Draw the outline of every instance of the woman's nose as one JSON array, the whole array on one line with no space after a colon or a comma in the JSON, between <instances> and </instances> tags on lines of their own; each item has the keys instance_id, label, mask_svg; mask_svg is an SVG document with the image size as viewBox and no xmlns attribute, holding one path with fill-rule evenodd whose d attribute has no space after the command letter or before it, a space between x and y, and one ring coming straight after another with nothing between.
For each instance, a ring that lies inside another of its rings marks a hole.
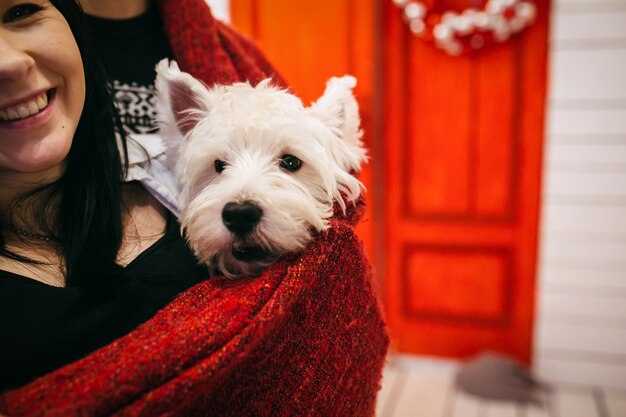
<instances>
[{"instance_id":1,"label":"woman's nose","mask_svg":"<svg viewBox=\"0 0 626 417\"><path fill-rule=\"evenodd\" d=\"M11 40L7 35L0 33L0 81L15 79L18 79L26 74L34 65L35 61L28 53L13 42Z\"/></svg>"}]
</instances>

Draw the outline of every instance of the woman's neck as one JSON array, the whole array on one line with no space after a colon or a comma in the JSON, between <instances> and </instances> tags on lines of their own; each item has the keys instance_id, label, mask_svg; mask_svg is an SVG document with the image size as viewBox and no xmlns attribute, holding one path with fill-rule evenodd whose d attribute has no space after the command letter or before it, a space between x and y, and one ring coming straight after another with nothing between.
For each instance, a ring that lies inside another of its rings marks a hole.
<instances>
[{"instance_id":1,"label":"woman's neck","mask_svg":"<svg viewBox=\"0 0 626 417\"><path fill-rule=\"evenodd\" d=\"M81 2L83 9L87 14L98 17L110 19L129 19L139 16L147 11L150 5L150 0L85 0Z\"/></svg>"},{"instance_id":2,"label":"woman's neck","mask_svg":"<svg viewBox=\"0 0 626 417\"><path fill-rule=\"evenodd\" d=\"M61 177L64 167L62 166L56 166L48 170L34 173L0 172L0 222L9 222L8 214L10 210L17 209L18 218L23 219L23 223L30 223L37 224L41 219L34 218L41 209L37 203L33 204L32 201L44 201L41 199L49 195L46 191L34 200L20 201L20 199L31 192L55 181ZM16 227L22 226L15 224Z\"/></svg>"}]
</instances>

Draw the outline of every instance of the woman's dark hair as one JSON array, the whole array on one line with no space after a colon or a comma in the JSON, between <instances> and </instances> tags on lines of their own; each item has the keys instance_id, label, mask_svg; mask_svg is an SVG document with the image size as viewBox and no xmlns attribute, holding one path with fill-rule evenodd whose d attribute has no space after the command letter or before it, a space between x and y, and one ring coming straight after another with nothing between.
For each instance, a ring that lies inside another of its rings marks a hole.
<instances>
[{"instance_id":1,"label":"woman's dark hair","mask_svg":"<svg viewBox=\"0 0 626 417\"><path fill-rule=\"evenodd\" d=\"M121 186L128 163L125 137L115 110L106 75L91 43L85 25L83 12L76 0L50 0L66 19L76 41L83 62L86 86L85 103L66 162L64 174L56 181L30 194L26 199L43 196L59 204L43 204L39 219L44 222L48 219L54 219L53 225L43 224L38 226L57 237L60 252L65 264L67 286L96 287L111 286L120 270L115 261L122 241L122 207ZM121 142L124 155L123 161L118 148L116 134ZM46 213L46 206L55 208L56 212ZM7 251L3 244L2 254L7 255Z\"/></svg>"},{"instance_id":2,"label":"woman's dark hair","mask_svg":"<svg viewBox=\"0 0 626 417\"><path fill-rule=\"evenodd\" d=\"M85 104L67 160L66 171L60 181L62 196L57 217L61 232L60 241L66 263L67 285L87 286L91 284L103 284L112 283L118 268L115 262L121 243L123 230L121 216L121 188L127 163L127 153L122 164L115 136L116 130L126 151L124 132L120 124L102 65L88 39L82 10L75 0L51 0L67 20L78 46L83 62L86 84Z\"/></svg>"}]
</instances>

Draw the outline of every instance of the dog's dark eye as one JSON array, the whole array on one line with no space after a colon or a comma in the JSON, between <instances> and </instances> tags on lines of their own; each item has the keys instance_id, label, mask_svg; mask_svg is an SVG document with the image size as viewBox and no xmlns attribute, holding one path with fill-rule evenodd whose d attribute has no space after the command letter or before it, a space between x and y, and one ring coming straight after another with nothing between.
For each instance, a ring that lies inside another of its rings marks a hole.
<instances>
[{"instance_id":1,"label":"dog's dark eye","mask_svg":"<svg viewBox=\"0 0 626 417\"><path fill-rule=\"evenodd\" d=\"M302 161L298 158L292 155L287 154L282 156L279 163L282 168L288 171L293 172L294 172L300 169L302 165Z\"/></svg>"},{"instance_id":2,"label":"dog's dark eye","mask_svg":"<svg viewBox=\"0 0 626 417\"><path fill-rule=\"evenodd\" d=\"M219 173L223 172L226 166L226 162L225 162L221 160L215 160L214 164L215 170L218 174Z\"/></svg>"}]
</instances>

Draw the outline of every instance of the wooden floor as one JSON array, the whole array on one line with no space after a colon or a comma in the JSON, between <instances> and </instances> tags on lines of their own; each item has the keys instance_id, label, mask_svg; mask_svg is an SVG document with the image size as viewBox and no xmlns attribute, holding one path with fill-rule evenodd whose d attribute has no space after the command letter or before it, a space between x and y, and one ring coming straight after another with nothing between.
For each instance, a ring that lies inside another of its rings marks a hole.
<instances>
[{"instance_id":1,"label":"wooden floor","mask_svg":"<svg viewBox=\"0 0 626 417\"><path fill-rule=\"evenodd\" d=\"M455 363L420 359L413 357L401 356L389 358L384 371L382 389L377 400L377 417L626 417L626 392L571 386L553 386L544 406L526 405L513 402L489 401L474 397L457 390L454 385L454 377L459 366Z\"/></svg>"}]
</instances>

